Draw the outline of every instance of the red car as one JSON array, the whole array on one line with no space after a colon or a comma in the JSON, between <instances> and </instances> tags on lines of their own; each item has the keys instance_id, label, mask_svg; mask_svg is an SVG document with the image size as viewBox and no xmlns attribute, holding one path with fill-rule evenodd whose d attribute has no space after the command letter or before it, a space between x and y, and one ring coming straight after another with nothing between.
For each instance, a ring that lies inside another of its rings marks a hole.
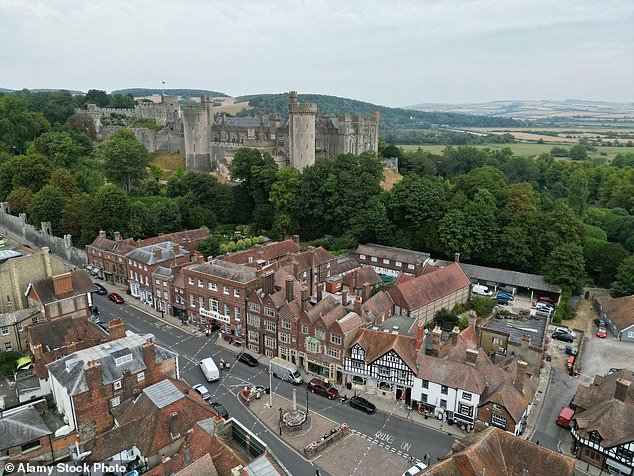
<instances>
[{"instance_id":1,"label":"red car","mask_svg":"<svg viewBox=\"0 0 634 476\"><path fill-rule=\"evenodd\" d=\"M107 298L111 301L115 303L120 304L124 303L124 299L118 294L114 292L112 292L108 294Z\"/></svg>"},{"instance_id":2,"label":"red car","mask_svg":"<svg viewBox=\"0 0 634 476\"><path fill-rule=\"evenodd\" d=\"M597 333L597 337L602 338L606 338L607 336L607 332L605 327L601 326L598 329Z\"/></svg>"},{"instance_id":3,"label":"red car","mask_svg":"<svg viewBox=\"0 0 634 476\"><path fill-rule=\"evenodd\" d=\"M308 389L313 393L317 393L329 399L333 400L338 397L338 390L330 384L316 378L313 378L308 385Z\"/></svg>"},{"instance_id":4,"label":"red car","mask_svg":"<svg viewBox=\"0 0 634 476\"><path fill-rule=\"evenodd\" d=\"M537 302L544 302L553 304L557 304L557 302L555 299L545 296L539 296L539 299L538 297Z\"/></svg>"}]
</instances>

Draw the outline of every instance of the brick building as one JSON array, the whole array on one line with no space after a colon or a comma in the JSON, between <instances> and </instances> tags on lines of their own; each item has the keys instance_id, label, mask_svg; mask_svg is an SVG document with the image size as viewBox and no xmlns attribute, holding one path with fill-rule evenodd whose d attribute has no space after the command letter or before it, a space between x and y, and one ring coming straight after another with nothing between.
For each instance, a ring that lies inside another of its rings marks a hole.
<instances>
[{"instance_id":1,"label":"brick building","mask_svg":"<svg viewBox=\"0 0 634 476\"><path fill-rule=\"evenodd\" d=\"M119 232L114 232L114 240L107 238L106 232L102 230L92 243L85 248L87 260L87 264L102 271L103 279L109 282L124 285L128 283L128 264L125 255L136 248L137 246L133 238L128 238L124 240Z\"/></svg>"},{"instance_id":2,"label":"brick building","mask_svg":"<svg viewBox=\"0 0 634 476\"><path fill-rule=\"evenodd\" d=\"M0 417L0 457L0 462L22 462L26 461L45 464L53 461L52 439L54 431L46 423L42 415L46 408L46 404L43 400L35 403L21 406L3 411Z\"/></svg>"},{"instance_id":3,"label":"brick building","mask_svg":"<svg viewBox=\"0 0 634 476\"><path fill-rule=\"evenodd\" d=\"M126 331L121 325L114 333L111 327L110 342L93 347L80 350L48 364L52 395L58 412L62 414L71 430L77 430L83 442L102 433L115 425L111 411L134 394L135 389L142 389L167 377L179 379L178 354L153 343L151 335L142 336Z\"/></svg>"},{"instance_id":4,"label":"brick building","mask_svg":"<svg viewBox=\"0 0 634 476\"><path fill-rule=\"evenodd\" d=\"M47 321L62 317L89 317L91 313L93 284L86 270L76 270L70 272L31 282L27 287L26 293L29 305L38 309Z\"/></svg>"},{"instance_id":5,"label":"brick building","mask_svg":"<svg viewBox=\"0 0 634 476\"><path fill-rule=\"evenodd\" d=\"M205 227L200 228L165 234L160 234L156 237L147 238L136 242L137 247L144 247L168 241L178 245L193 254L197 252L199 242L210 236L210 230Z\"/></svg>"},{"instance_id":6,"label":"brick building","mask_svg":"<svg viewBox=\"0 0 634 476\"><path fill-rule=\"evenodd\" d=\"M414 276L418 276L422 273L424 266L431 255L426 253L374 244L361 244L354 252L354 257L361 266L371 266L378 274L397 277L403 274Z\"/></svg>"},{"instance_id":7,"label":"brick building","mask_svg":"<svg viewBox=\"0 0 634 476\"><path fill-rule=\"evenodd\" d=\"M257 244L246 250L236 252L225 255L221 259L232 263L251 266L259 268L265 267L278 262L290 255L301 252L301 248L299 244L299 238L296 234L293 239L286 240L279 242L274 242L264 245Z\"/></svg>"}]
</instances>

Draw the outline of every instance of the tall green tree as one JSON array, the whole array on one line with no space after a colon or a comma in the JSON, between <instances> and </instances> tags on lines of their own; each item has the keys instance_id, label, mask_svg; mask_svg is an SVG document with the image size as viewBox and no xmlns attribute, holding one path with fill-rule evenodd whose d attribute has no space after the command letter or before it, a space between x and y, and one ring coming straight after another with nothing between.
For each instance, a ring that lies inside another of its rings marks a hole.
<instances>
[{"instance_id":1,"label":"tall green tree","mask_svg":"<svg viewBox=\"0 0 634 476\"><path fill-rule=\"evenodd\" d=\"M49 184L55 187L66 197L70 197L80 192L79 188L75 179L67 170L63 169L56 169L52 174L49 181Z\"/></svg>"},{"instance_id":2,"label":"tall green tree","mask_svg":"<svg viewBox=\"0 0 634 476\"><path fill-rule=\"evenodd\" d=\"M120 188L112 184L108 184L99 188L95 194L94 201L93 221L102 229L111 234L115 231L125 232L130 217L131 209L129 196Z\"/></svg>"},{"instance_id":3,"label":"tall green tree","mask_svg":"<svg viewBox=\"0 0 634 476\"><path fill-rule=\"evenodd\" d=\"M66 203L62 194L54 187L47 185L35 194L28 210L28 221L38 229L42 221L50 221L53 235L59 235L61 231L60 223L64 212Z\"/></svg>"},{"instance_id":4,"label":"tall green tree","mask_svg":"<svg viewBox=\"0 0 634 476\"><path fill-rule=\"evenodd\" d=\"M442 215L447 195L443 182L436 177L414 175L407 175L403 180L394 186L389 197L389 209L393 223L400 227L404 227L414 230L420 227L426 222L438 220Z\"/></svg>"},{"instance_id":5,"label":"tall green tree","mask_svg":"<svg viewBox=\"0 0 634 476\"><path fill-rule=\"evenodd\" d=\"M589 193L588 190L588 181L585 171L578 169L571 173L568 179L568 198L567 200L568 204L575 212L579 217L583 217L585 213Z\"/></svg>"},{"instance_id":6,"label":"tall green tree","mask_svg":"<svg viewBox=\"0 0 634 476\"><path fill-rule=\"evenodd\" d=\"M95 204L93 198L85 193L77 193L69 198L63 215L60 222L60 226L62 234L71 234L74 245L79 246L85 245L91 243L100 230L99 224L94 221L94 212Z\"/></svg>"},{"instance_id":7,"label":"tall green tree","mask_svg":"<svg viewBox=\"0 0 634 476\"><path fill-rule=\"evenodd\" d=\"M24 187L20 187L15 189L8 195L7 200L10 210L12 214L17 215L21 213L26 213L34 197L34 193L28 188Z\"/></svg>"},{"instance_id":8,"label":"tall green tree","mask_svg":"<svg viewBox=\"0 0 634 476\"><path fill-rule=\"evenodd\" d=\"M585 261L583 255L583 248L578 244L564 244L556 247L551 251L544 265L543 273L547 281L558 285L563 289L570 292L574 295L578 295L580 293L586 278L585 265Z\"/></svg>"},{"instance_id":9,"label":"tall green tree","mask_svg":"<svg viewBox=\"0 0 634 476\"><path fill-rule=\"evenodd\" d=\"M113 135L98 147L98 153L104 161L104 174L108 180L119 185L126 191L130 191L134 185L146 176L146 168L149 163L149 156L145 148L136 138L133 132L128 129L117 129Z\"/></svg>"},{"instance_id":10,"label":"tall green tree","mask_svg":"<svg viewBox=\"0 0 634 476\"><path fill-rule=\"evenodd\" d=\"M612 295L615 297L629 296L634 294L634 255L624 260L622 264L619 266L615 281L612 286Z\"/></svg>"},{"instance_id":11,"label":"tall green tree","mask_svg":"<svg viewBox=\"0 0 634 476\"><path fill-rule=\"evenodd\" d=\"M223 241L218 235L212 235L200 241L198 245L198 251L206 258L210 256L213 257L220 255L220 246Z\"/></svg>"},{"instance_id":12,"label":"tall green tree","mask_svg":"<svg viewBox=\"0 0 634 476\"><path fill-rule=\"evenodd\" d=\"M50 125L41 113L29 111L28 106L26 102L12 94L0 97L0 150L5 149L9 153L13 155L22 154L26 152L28 143L50 128Z\"/></svg>"},{"instance_id":13,"label":"tall green tree","mask_svg":"<svg viewBox=\"0 0 634 476\"><path fill-rule=\"evenodd\" d=\"M289 168L278 169L276 179L272 186L269 195L269 199L273 207L274 215L274 225L276 230L283 236L293 234L297 232L299 228L296 211L296 205L301 182L300 174L297 169Z\"/></svg>"},{"instance_id":14,"label":"tall green tree","mask_svg":"<svg viewBox=\"0 0 634 476\"><path fill-rule=\"evenodd\" d=\"M14 164L13 177L12 182L14 187L25 187L29 188L34 192L38 192L41 188L47 184L51 176L52 167L50 161L44 156L40 154L32 154L34 155L18 156Z\"/></svg>"},{"instance_id":15,"label":"tall green tree","mask_svg":"<svg viewBox=\"0 0 634 476\"><path fill-rule=\"evenodd\" d=\"M387 208L379 196L374 196L369 199L365 207L359 210L357 215L350 221L350 228L348 232L357 242L387 244L390 240L392 236L394 228L388 216Z\"/></svg>"}]
</instances>

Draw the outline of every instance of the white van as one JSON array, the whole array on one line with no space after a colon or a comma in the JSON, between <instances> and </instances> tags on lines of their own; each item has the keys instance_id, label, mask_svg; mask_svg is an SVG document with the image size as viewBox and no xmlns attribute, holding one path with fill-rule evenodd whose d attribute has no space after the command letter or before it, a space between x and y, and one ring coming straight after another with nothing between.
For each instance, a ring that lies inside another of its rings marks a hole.
<instances>
[{"instance_id":1,"label":"white van","mask_svg":"<svg viewBox=\"0 0 634 476\"><path fill-rule=\"evenodd\" d=\"M475 294L486 296L491 296L493 295L493 291L486 286L477 284L473 284L475 285L472 285L472 292Z\"/></svg>"},{"instance_id":2,"label":"white van","mask_svg":"<svg viewBox=\"0 0 634 476\"><path fill-rule=\"evenodd\" d=\"M199 363L200 367L208 382L213 382L219 380L220 374L219 370L212 358L205 358Z\"/></svg>"},{"instance_id":3,"label":"white van","mask_svg":"<svg viewBox=\"0 0 634 476\"><path fill-rule=\"evenodd\" d=\"M297 385L301 384L304 381L296 365L279 357L276 357L270 360L270 368L272 375L283 380L285 380Z\"/></svg>"}]
</instances>

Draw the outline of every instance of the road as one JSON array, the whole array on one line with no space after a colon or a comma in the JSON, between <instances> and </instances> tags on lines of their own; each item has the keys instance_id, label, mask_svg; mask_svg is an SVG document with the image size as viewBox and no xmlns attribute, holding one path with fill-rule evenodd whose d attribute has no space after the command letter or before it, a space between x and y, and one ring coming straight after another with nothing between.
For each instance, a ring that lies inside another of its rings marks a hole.
<instances>
[{"instance_id":1,"label":"road","mask_svg":"<svg viewBox=\"0 0 634 476\"><path fill-rule=\"evenodd\" d=\"M180 378L192 385L199 383L204 384L212 395L211 401L220 401L228 412L264 441L292 474L313 475L317 466L306 460L280 440L255 418L236 398L238 389L248 383L269 386L269 375L263 364L253 369L236 361L236 355L215 344L216 337L194 336L128 304L117 305L93 293L95 304L99 308L101 321L106 322L115 317L122 317L128 330L141 334L152 333L157 343L179 353ZM346 422L354 432L379 441L384 448L399 450L422 459L424 454L429 453L433 461L448 452L453 442L453 438L444 433L417 424L391 414L380 412L370 416L353 409L338 400L332 401L307 392L307 386L298 386L298 404L303 407L308 403L309 411L318 413L337 422ZM232 362L231 369L221 372L220 382L207 383L197 364L204 357L213 357L216 362L221 358ZM272 391L291 400L293 385L273 378ZM322 475L328 474L320 469Z\"/></svg>"}]
</instances>

